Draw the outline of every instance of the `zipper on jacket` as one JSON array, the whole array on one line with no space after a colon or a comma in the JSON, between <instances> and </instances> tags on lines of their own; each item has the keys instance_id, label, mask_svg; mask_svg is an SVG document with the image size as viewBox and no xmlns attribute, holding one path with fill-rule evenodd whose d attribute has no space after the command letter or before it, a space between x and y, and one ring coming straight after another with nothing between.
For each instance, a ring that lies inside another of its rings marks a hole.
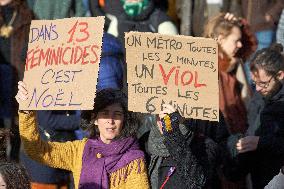
<instances>
[{"instance_id":1,"label":"zipper on jacket","mask_svg":"<svg viewBox=\"0 0 284 189\"><path fill-rule=\"evenodd\" d=\"M165 180L160 188L161 189L163 189L168 181L170 177L174 172L175 171L175 167L170 167L170 168L167 174L166 180Z\"/></svg>"}]
</instances>

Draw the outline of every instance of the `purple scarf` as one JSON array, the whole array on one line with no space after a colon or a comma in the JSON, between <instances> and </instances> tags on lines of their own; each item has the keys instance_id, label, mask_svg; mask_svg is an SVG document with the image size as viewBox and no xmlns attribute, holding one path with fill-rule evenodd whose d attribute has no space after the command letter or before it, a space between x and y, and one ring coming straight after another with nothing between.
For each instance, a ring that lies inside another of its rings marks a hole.
<instances>
[{"instance_id":1,"label":"purple scarf","mask_svg":"<svg viewBox=\"0 0 284 189\"><path fill-rule=\"evenodd\" d=\"M108 144L103 143L100 139L89 139L86 143L83 154L81 175L80 176L79 189L108 189L110 184L108 176L115 171L124 167L132 161L140 158L144 158L144 153L139 149L139 145L136 139L129 137L130 138L121 139ZM124 178L128 177L124 174Z\"/></svg>"}]
</instances>

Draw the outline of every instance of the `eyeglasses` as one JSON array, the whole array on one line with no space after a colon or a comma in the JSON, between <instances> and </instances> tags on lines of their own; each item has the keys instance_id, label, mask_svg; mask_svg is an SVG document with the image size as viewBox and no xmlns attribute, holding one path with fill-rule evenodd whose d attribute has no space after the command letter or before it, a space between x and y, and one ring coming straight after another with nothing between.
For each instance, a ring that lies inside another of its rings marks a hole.
<instances>
[{"instance_id":1,"label":"eyeglasses","mask_svg":"<svg viewBox=\"0 0 284 189\"><path fill-rule=\"evenodd\" d=\"M272 76L271 77L268 81L265 82L261 81L252 81L252 83L255 87L256 85L262 88L268 88L270 83L273 78L275 78L276 74Z\"/></svg>"}]
</instances>

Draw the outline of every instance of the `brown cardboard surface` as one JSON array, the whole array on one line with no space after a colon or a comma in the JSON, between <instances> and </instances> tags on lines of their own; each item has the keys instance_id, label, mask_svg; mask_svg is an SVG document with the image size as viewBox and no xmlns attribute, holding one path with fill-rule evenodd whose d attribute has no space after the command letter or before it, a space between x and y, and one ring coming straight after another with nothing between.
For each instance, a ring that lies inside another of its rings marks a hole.
<instances>
[{"instance_id":1,"label":"brown cardboard surface","mask_svg":"<svg viewBox=\"0 0 284 189\"><path fill-rule=\"evenodd\" d=\"M178 109L182 116L189 118L217 121L219 120L219 100L218 77L218 47L216 41L210 39L185 36L174 36L148 33L130 32L125 34L126 59L127 63L128 98L129 100L128 107L130 111L157 114L162 110L162 104L167 103L171 104Z\"/></svg>"},{"instance_id":2,"label":"brown cardboard surface","mask_svg":"<svg viewBox=\"0 0 284 189\"><path fill-rule=\"evenodd\" d=\"M20 104L20 110L88 110L93 109L93 106L96 88L102 43L104 21L104 17L87 17L85 18L70 18L54 20L33 20L30 29L28 48L25 71L24 80L27 86L29 98Z\"/></svg>"}]
</instances>

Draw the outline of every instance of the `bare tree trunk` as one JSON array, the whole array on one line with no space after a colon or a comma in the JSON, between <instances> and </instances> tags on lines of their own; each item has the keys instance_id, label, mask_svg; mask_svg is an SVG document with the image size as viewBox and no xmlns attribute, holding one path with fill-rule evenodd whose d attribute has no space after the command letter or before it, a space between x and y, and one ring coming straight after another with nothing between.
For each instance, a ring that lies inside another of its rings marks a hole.
<instances>
[{"instance_id":1,"label":"bare tree trunk","mask_svg":"<svg viewBox=\"0 0 284 189\"><path fill-rule=\"evenodd\" d=\"M190 0L176 0L176 6L178 15L181 21L180 28L180 33L183 35L191 35L192 33L192 1Z\"/></svg>"}]
</instances>

